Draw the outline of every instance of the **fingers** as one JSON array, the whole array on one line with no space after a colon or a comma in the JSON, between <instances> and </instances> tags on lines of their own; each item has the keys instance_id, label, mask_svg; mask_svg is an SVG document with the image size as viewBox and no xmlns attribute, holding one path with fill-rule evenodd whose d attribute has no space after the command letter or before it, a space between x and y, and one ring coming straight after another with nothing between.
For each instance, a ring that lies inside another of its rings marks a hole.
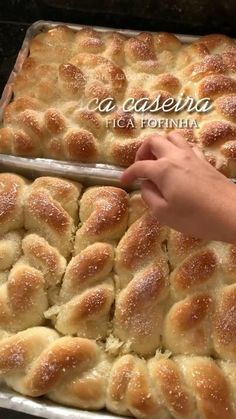
<instances>
[{"instance_id":1,"label":"fingers","mask_svg":"<svg viewBox=\"0 0 236 419\"><path fill-rule=\"evenodd\" d=\"M184 137L180 134L174 131L173 131L167 135L167 139L168 138L170 142L179 148L186 150L191 150L191 148L188 144Z\"/></svg>"},{"instance_id":2,"label":"fingers","mask_svg":"<svg viewBox=\"0 0 236 419\"><path fill-rule=\"evenodd\" d=\"M136 151L135 161L148 160L156 160L157 158L157 156L153 153L152 148L149 137L147 137L139 148L137 152Z\"/></svg>"},{"instance_id":3,"label":"fingers","mask_svg":"<svg viewBox=\"0 0 236 419\"><path fill-rule=\"evenodd\" d=\"M178 147L185 150L192 150L195 154L198 157L203 160L205 160L205 157L203 153L198 147L194 146L190 146L187 142L180 134L173 131L167 136L170 141Z\"/></svg>"},{"instance_id":4,"label":"fingers","mask_svg":"<svg viewBox=\"0 0 236 419\"><path fill-rule=\"evenodd\" d=\"M160 213L167 207L167 203L159 190L156 185L154 185L151 181L147 180L142 181L141 190L141 194L143 199L148 206L149 208L155 215L160 216Z\"/></svg>"},{"instance_id":5,"label":"fingers","mask_svg":"<svg viewBox=\"0 0 236 419\"><path fill-rule=\"evenodd\" d=\"M171 152L175 152L175 145L168 141L166 136L159 135L155 134L150 136L146 138L141 146L137 151L135 161L144 160L152 160L160 158L166 155Z\"/></svg>"},{"instance_id":6,"label":"fingers","mask_svg":"<svg viewBox=\"0 0 236 419\"><path fill-rule=\"evenodd\" d=\"M198 147L195 146L193 147L192 148L193 151L197 156L198 157L202 160L206 161L205 157L203 153Z\"/></svg>"},{"instance_id":7,"label":"fingers","mask_svg":"<svg viewBox=\"0 0 236 419\"><path fill-rule=\"evenodd\" d=\"M143 143L138 150L136 154L135 161L146 160L154 160L162 157L173 152L176 152L175 147L185 150L191 150L191 148L186 141L182 135L173 131L167 135L157 135L159 134L152 135L146 138Z\"/></svg>"},{"instance_id":8,"label":"fingers","mask_svg":"<svg viewBox=\"0 0 236 419\"><path fill-rule=\"evenodd\" d=\"M134 182L136 179L141 178L147 178L155 182L156 166L155 162L149 161L137 161L132 165L125 170L122 174L120 180L122 183L127 184Z\"/></svg>"}]
</instances>

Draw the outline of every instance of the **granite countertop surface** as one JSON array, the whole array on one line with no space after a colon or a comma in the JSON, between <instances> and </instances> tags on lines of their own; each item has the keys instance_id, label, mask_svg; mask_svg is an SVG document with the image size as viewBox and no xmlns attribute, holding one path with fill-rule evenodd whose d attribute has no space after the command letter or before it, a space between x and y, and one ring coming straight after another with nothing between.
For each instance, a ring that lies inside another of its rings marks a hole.
<instances>
[{"instance_id":1,"label":"granite countertop surface","mask_svg":"<svg viewBox=\"0 0 236 419\"><path fill-rule=\"evenodd\" d=\"M191 34L224 33L236 38L236 28L235 24L236 4L235 0L190 0L115 0L14 0L0 0L0 96L9 76L24 38L26 30L32 22L42 19L78 23L86 25L95 25L143 30L164 31ZM0 419L33 419L36 417L0 408Z\"/></svg>"},{"instance_id":2,"label":"granite countertop surface","mask_svg":"<svg viewBox=\"0 0 236 419\"><path fill-rule=\"evenodd\" d=\"M5 409L1 409L0 407L0 418L3 419L37 419L44 419L35 416L27 415L24 413L17 412Z\"/></svg>"}]
</instances>

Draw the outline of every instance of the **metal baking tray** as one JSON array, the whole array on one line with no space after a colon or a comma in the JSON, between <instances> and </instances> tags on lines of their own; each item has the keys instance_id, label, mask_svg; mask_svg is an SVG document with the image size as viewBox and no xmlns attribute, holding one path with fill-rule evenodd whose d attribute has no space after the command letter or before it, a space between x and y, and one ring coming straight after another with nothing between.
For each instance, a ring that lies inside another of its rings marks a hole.
<instances>
[{"instance_id":1,"label":"metal baking tray","mask_svg":"<svg viewBox=\"0 0 236 419\"><path fill-rule=\"evenodd\" d=\"M38 176L58 176L73 180L79 181L87 186L100 185L110 185L124 188L128 190L135 190L140 188L140 181L134 182L131 186L127 187L120 182L120 176L124 169L119 167L102 164L89 164L75 163L49 159L39 158L27 158L0 154L0 172L14 172L22 175L28 178L34 178Z\"/></svg>"},{"instance_id":2,"label":"metal baking tray","mask_svg":"<svg viewBox=\"0 0 236 419\"><path fill-rule=\"evenodd\" d=\"M63 176L83 182L86 177L96 179L97 184L110 184L118 186L122 186L119 181L120 175L124 169L118 166L98 163L99 164L84 164L65 161L55 160L44 158L27 158L15 156L0 155L0 165L5 170L17 171L27 176L31 176L31 172L45 174ZM13 69L10 75L2 94L0 101L0 123L1 125L4 110L13 98L13 86L15 78L22 68L23 64L29 53L30 40L41 32L47 31L59 25L65 25L76 31L84 27L83 25L60 22L45 21L41 20L34 23L29 27L27 31ZM137 34L141 31L119 29L95 26L87 26L95 29L101 32L105 32L113 30L128 36L132 36ZM185 43L190 43L197 39L197 36L176 34L181 41ZM138 183L130 188L135 190L138 186Z\"/></svg>"},{"instance_id":3,"label":"metal baking tray","mask_svg":"<svg viewBox=\"0 0 236 419\"><path fill-rule=\"evenodd\" d=\"M87 186L102 185L110 185L120 187L129 191L140 189L142 179L140 179L128 186L121 183L120 177L124 169L119 167L100 164L91 164L73 163L49 159L37 158L27 158L0 154L0 172L11 172L21 174L21 175L31 179L42 176L58 176L78 181ZM230 178L232 182L236 183L236 178Z\"/></svg>"},{"instance_id":4,"label":"metal baking tray","mask_svg":"<svg viewBox=\"0 0 236 419\"><path fill-rule=\"evenodd\" d=\"M39 20L41 21L37 21L30 26L27 31L21 48L18 55L13 69L8 80L4 89L2 95L0 102L0 122L1 122L3 114L4 109L12 99L13 91L13 86L16 76L20 71L25 60L29 54L29 50L30 40L38 34L38 33L47 31L59 25L65 25L74 30L77 31L84 27L85 25L74 24L67 23L63 22L58 22ZM127 36L132 36L137 35L141 31L133 30L128 30L112 28L96 26L89 26L87 25L85 26L98 30L96 31L105 32L113 30ZM186 43L190 43L199 38L199 36L194 36L179 34L175 34L182 42Z\"/></svg>"},{"instance_id":5,"label":"metal baking tray","mask_svg":"<svg viewBox=\"0 0 236 419\"><path fill-rule=\"evenodd\" d=\"M36 176L40 176L53 175L72 179L73 180L78 180L82 182L93 184L97 182L101 184L109 183L117 186L121 186L119 178L123 170L122 168L114 167L104 164L90 164L74 163L57 160L38 158L29 158L0 154L0 171L9 171L18 173L30 178L34 178Z\"/></svg>"},{"instance_id":6,"label":"metal baking tray","mask_svg":"<svg viewBox=\"0 0 236 419\"><path fill-rule=\"evenodd\" d=\"M59 25L66 25L71 29L75 31L82 29L85 25L73 24L62 22L58 22L39 20L41 21L37 21L30 26L27 31L21 48L18 55L13 69L11 73L3 91L2 96L0 100L0 123L2 122L3 114L4 110L9 103L12 99L13 95L13 87L14 81L17 75L20 71L25 60L29 54L30 40L34 37L41 32L47 31ZM124 35L128 36L132 36L137 35L141 31L133 30L128 30L112 28L96 26L90 26L86 25L86 27L89 27L101 32L105 32L113 30ZM190 43L199 38L198 36L194 36L177 34L176 35L182 42L186 43Z\"/></svg>"},{"instance_id":7,"label":"metal baking tray","mask_svg":"<svg viewBox=\"0 0 236 419\"><path fill-rule=\"evenodd\" d=\"M73 164L47 159L34 159L10 156L0 154L0 172L15 172L33 180L36 176L55 175L81 181L83 185L87 186L102 185L107 185L122 186L119 179L122 169L111 170L105 165L91 165ZM113 419L117 418L124 419L123 416L116 416L105 411L97 412L90 412L58 405L44 398L34 399L22 396L10 389L0 381L0 407L18 411L26 413L43 418L54 419L63 419L68 416L71 419ZM141 185L136 181L129 190L136 190Z\"/></svg>"},{"instance_id":8,"label":"metal baking tray","mask_svg":"<svg viewBox=\"0 0 236 419\"><path fill-rule=\"evenodd\" d=\"M44 398L33 399L28 397L21 396L21 395L8 388L3 384L0 383L0 407L13 410L42 418L53 419L63 419L66 417L70 419L125 419L125 416L119 416L111 414L104 410L96 412L92 411L81 410L73 408L65 407L56 404Z\"/></svg>"}]
</instances>

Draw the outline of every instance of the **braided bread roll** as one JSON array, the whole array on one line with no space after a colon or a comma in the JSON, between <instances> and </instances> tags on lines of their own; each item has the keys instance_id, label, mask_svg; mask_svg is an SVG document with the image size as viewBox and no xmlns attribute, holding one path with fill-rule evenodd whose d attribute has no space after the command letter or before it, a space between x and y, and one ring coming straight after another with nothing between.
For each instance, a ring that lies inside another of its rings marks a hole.
<instances>
[{"instance_id":1,"label":"braided bread roll","mask_svg":"<svg viewBox=\"0 0 236 419\"><path fill-rule=\"evenodd\" d=\"M25 188L27 184L25 180L21 177L16 175L4 173L0 175L1 184L0 193L0 203L1 207L0 216L0 234L2 235L8 232L17 229L21 229L24 224L23 204Z\"/></svg>"},{"instance_id":2,"label":"braided bread roll","mask_svg":"<svg viewBox=\"0 0 236 419\"><path fill-rule=\"evenodd\" d=\"M85 191L80 202L80 218L82 225L76 232L74 251L77 254L89 245L97 241L104 241L113 243L121 237L125 231L128 220L128 196L126 192L121 189L114 187L104 187L91 187Z\"/></svg>"},{"instance_id":3,"label":"braided bread roll","mask_svg":"<svg viewBox=\"0 0 236 419\"><path fill-rule=\"evenodd\" d=\"M77 222L77 204L78 198L81 191L81 186L71 182L69 183L60 179L43 177L45 178L37 178L29 189L25 204L25 225L27 230L34 231L36 230L47 239L50 244L58 248L63 256L68 257L72 249L72 241L75 228L75 222ZM64 239L62 241L61 239L62 234Z\"/></svg>"},{"instance_id":4,"label":"braided bread roll","mask_svg":"<svg viewBox=\"0 0 236 419\"><path fill-rule=\"evenodd\" d=\"M208 357L186 357L182 356L176 357L171 360L162 356L153 358L146 362L132 355L127 355L117 360L113 366L109 380L108 396L107 403L111 411L126 415L130 413L139 418L208 418L235 418L235 395L233 391L235 387L235 364L229 364L222 362L218 365ZM227 376L227 365L231 370L231 374Z\"/></svg>"},{"instance_id":5,"label":"braided bread roll","mask_svg":"<svg viewBox=\"0 0 236 419\"><path fill-rule=\"evenodd\" d=\"M112 271L114 258L114 245L125 231L128 220L128 196L125 191L114 187L93 187L86 190L81 198L79 212L81 224L76 233L74 248L75 257L73 257L67 267L57 305L50 308L45 314L46 318L52 319L57 330L64 334L78 334L78 336L93 339L105 339L110 331L111 312L115 296L114 280Z\"/></svg>"},{"instance_id":6,"label":"braided bread roll","mask_svg":"<svg viewBox=\"0 0 236 419\"><path fill-rule=\"evenodd\" d=\"M116 250L116 262L115 267L117 275L117 285L120 292L117 297L114 318L114 333L122 340L130 343L130 349L142 355L154 354L156 348L160 343L160 333L158 329L161 327L163 320L163 305L168 294L168 267L166 254L162 249L162 245L167 236L167 229L159 224L157 219L146 212L142 217L133 223L128 230L119 243ZM149 340L143 339L144 336L148 336Z\"/></svg>"},{"instance_id":7,"label":"braided bread roll","mask_svg":"<svg viewBox=\"0 0 236 419\"><path fill-rule=\"evenodd\" d=\"M54 306L44 315L55 320L55 329L66 335L78 333L79 336L93 339L104 338L107 336L110 318L111 307L115 297L114 292L113 278L111 272L113 264L114 253L111 245L104 243L94 243L85 249L71 260L67 267L63 281L59 297L59 301L62 305Z\"/></svg>"}]
</instances>

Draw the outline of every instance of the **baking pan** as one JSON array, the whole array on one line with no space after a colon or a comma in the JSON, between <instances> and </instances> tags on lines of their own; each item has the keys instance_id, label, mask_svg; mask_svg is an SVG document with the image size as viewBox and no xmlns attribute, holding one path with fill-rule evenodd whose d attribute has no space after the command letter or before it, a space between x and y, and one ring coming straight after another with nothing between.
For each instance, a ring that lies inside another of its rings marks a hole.
<instances>
[{"instance_id":1,"label":"baking pan","mask_svg":"<svg viewBox=\"0 0 236 419\"><path fill-rule=\"evenodd\" d=\"M96 412L81 410L73 408L65 407L56 404L44 398L40 398L34 399L22 396L19 394L8 388L3 384L0 383L0 407L13 410L40 417L40 418L55 419L62 419L66 418L73 419L125 419L124 416L113 415L104 410Z\"/></svg>"},{"instance_id":2,"label":"baking pan","mask_svg":"<svg viewBox=\"0 0 236 419\"><path fill-rule=\"evenodd\" d=\"M28 29L21 48L18 55L13 69L8 80L4 89L2 95L0 102L0 122L2 122L3 112L5 108L11 100L13 95L13 86L16 75L19 73L25 60L29 54L29 47L31 39L41 32L47 31L59 25L65 25L74 30L75 31L82 29L85 25L74 24L67 23L63 22L59 22L47 21L40 20L32 24ZM101 32L105 32L113 30L127 36L132 36L137 35L141 31L133 30L128 30L112 28L96 26L85 26L89 27ZM186 43L190 43L199 38L198 36L183 35L179 34L175 34L182 42Z\"/></svg>"},{"instance_id":3,"label":"baking pan","mask_svg":"<svg viewBox=\"0 0 236 419\"><path fill-rule=\"evenodd\" d=\"M57 160L34 158L24 158L4 155L0 155L0 163L5 171L8 164L7 170L19 171L29 177L31 170L38 173L56 175L67 177L83 181L86 176L96 178L97 184L104 183L107 179L110 184L121 186L119 182L119 177L123 169L113 165L97 164L80 164L69 162L65 162ZM3 91L0 101L0 124L2 123L3 113L6 107L12 99L13 95L13 86L15 78L20 71L25 60L29 54L29 48L31 39L41 32L49 30L59 25L66 25L71 29L77 31L85 26L81 25L59 22L45 21L41 20L34 23L29 27L18 55L13 69L10 75L7 83ZM137 34L141 31L118 29L105 27L89 26L101 32L113 30L127 36L132 36ZM175 34L182 42L187 43L193 42L198 36L183 35Z\"/></svg>"},{"instance_id":4,"label":"baking pan","mask_svg":"<svg viewBox=\"0 0 236 419\"><path fill-rule=\"evenodd\" d=\"M58 176L73 180L79 181L87 186L100 185L110 185L124 188L120 181L120 176L124 169L116 166L101 164L89 164L75 163L49 159L39 158L27 158L2 154L0 154L0 172L15 172L29 178L34 178L40 176ZM136 181L130 187L124 189L131 190L138 189L140 186L140 182Z\"/></svg>"},{"instance_id":5,"label":"baking pan","mask_svg":"<svg viewBox=\"0 0 236 419\"><path fill-rule=\"evenodd\" d=\"M89 182L93 184L97 183L102 184L107 181L109 184L112 183L117 186L121 186L119 178L123 170L122 168L115 167L103 164L90 164L74 163L57 160L38 158L27 158L0 154L0 171L9 171L14 172L14 171L27 177L32 178L39 176L52 175L69 178L74 180L78 180L87 184Z\"/></svg>"},{"instance_id":6,"label":"baking pan","mask_svg":"<svg viewBox=\"0 0 236 419\"><path fill-rule=\"evenodd\" d=\"M124 169L116 166L101 164L90 164L74 163L56 160L40 158L27 158L2 154L0 154L0 172L11 172L20 174L28 178L33 179L40 176L58 176L73 180L79 181L87 186L102 185L110 185L120 187L129 191L140 189L140 183L142 179L133 183L128 187L120 182L120 177ZM229 179L235 183L236 183L236 178Z\"/></svg>"}]
</instances>

